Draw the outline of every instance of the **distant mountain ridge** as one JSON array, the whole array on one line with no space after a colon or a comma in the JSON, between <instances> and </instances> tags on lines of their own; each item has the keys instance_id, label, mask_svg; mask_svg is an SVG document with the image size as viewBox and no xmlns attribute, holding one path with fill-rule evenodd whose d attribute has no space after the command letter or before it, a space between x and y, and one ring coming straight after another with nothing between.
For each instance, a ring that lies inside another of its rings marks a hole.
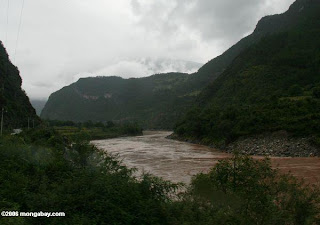
<instances>
[{"instance_id":1,"label":"distant mountain ridge","mask_svg":"<svg viewBox=\"0 0 320 225\"><path fill-rule=\"evenodd\" d=\"M171 126L174 122L186 109L187 102L192 100L194 96L184 96L185 90L180 86L188 80L188 74L176 73L169 73L167 74L159 74L144 78L137 78L125 79L118 77L109 77L81 78L76 82L52 94L49 98L41 114L41 118L48 119L83 121L89 120L96 121L124 121L128 120L132 121L136 121L142 124L146 127L152 127L165 128Z\"/></svg>"},{"instance_id":2,"label":"distant mountain ridge","mask_svg":"<svg viewBox=\"0 0 320 225\"><path fill-rule=\"evenodd\" d=\"M22 81L21 77L20 77L18 68L11 63L8 55L1 41L0 44L0 113L3 106L5 112L4 115L4 129L13 128L23 127L27 127L28 120L34 120L38 123L40 121L36 114L35 110L31 105L28 97L25 92L21 89Z\"/></svg>"},{"instance_id":3,"label":"distant mountain ridge","mask_svg":"<svg viewBox=\"0 0 320 225\"><path fill-rule=\"evenodd\" d=\"M102 78L90 78L82 80L62 89L51 95L41 115L42 118L67 120L113 120L133 119L143 123L146 128L172 128L175 123L193 104L196 101L206 101L205 97L196 98L201 93L202 97L205 92L201 92L204 88L217 79L232 63L243 51L258 43L262 39L268 36L273 35L291 30L293 26L302 22L304 12L300 10L304 4L310 4L318 1L312 0L297 0L286 13L265 17L259 21L255 30L252 34L244 38L221 55L213 59L200 68L197 72L189 75L176 73L152 76L148 78L141 78L134 80L121 81L105 78L105 82L100 82ZM112 86L113 82L123 82L129 84L121 86L125 89L117 89L118 96L129 96L128 92L133 96L141 90L149 88L149 92L144 93L147 97L142 97L133 101L129 100L136 97L130 97L126 99L130 102L130 107L118 109L117 105L110 105L110 100L98 101L91 99L87 99L80 104L75 104L80 101L84 96L77 95L73 87L81 84L85 94L92 95L100 84ZM153 80L156 76L158 84L151 84L147 82ZM93 103L96 109L95 113L90 112ZM67 95L74 96L71 100ZM140 107L139 113L135 110ZM111 83L107 85L107 80ZM153 106L150 102L154 102ZM171 85L172 80L175 80Z\"/></svg>"},{"instance_id":4,"label":"distant mountain ridge","mask_svg":"<svg viewBox=\"0 0 320 225\"><path fill-rule=\"evenodd\" d=\"M47 101L47 100L31 99L30 102L35 110L36 110L36 113L39 117L40 116L43 109Z\"/></svg>"},{"instance_id":5,"label":"distant mountain ridge","mask_svg":"<svg viewBox=\"0 0 320 225\"><path fill-rule=\"evenodd\" d=\"M154 58L148 57L146 58L142 58L130 61L127 62L130 62L140 64L141 66L145 68L145 73L147 74L136 74L140 77L145 75L150 76L150 74L160 74L173 72L182 73L192 73L197 72L200 67L204 65L203 64L196 62L188 61L184 60L180 60L165 58ZM118 74L110 73L117 76L121 75L125 75L126 77L126 74Z\"/></svg>"},{"instance_id":6,"label":"distant mountain ridge","mask_svg":"<svg viewBox=\"0 0 320 225\"><path fill-rule=\"evenodd\" d=\"M98 69L93 72L88 72L80 73L74 76L76 78L90 77L101 76L118 76L124 78L136 78L149 76L153 74L160 74L173 72L180 73L193 73L198 71L198 70L203 64L196 62L190 61L165 58L145 57L147 58L127 59L123 59L116 62L105 67Z\"/></svg>"}]
</instances>

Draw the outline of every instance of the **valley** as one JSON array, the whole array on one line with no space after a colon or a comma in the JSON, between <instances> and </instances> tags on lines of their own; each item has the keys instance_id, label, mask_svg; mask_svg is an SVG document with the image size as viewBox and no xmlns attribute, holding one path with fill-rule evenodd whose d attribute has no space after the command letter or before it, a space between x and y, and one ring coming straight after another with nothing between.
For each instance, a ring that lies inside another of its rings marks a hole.
<instances>
[{"instance_id":1,"label":"valley","mask_svg":"<svg viewBox=\"0 0 320 225\"><path fill-rule=\"evenodd\" d=\"M36 37L36 46L25 45L32 39L25 36L17 63L22 70L36 73L22 76L27 79L25 86L36 98L30 101L22 83L23 79L15 63L16 49L10 55L0 41L0 99L1 121L0 150L0 208L4 210L0 218L0 224L53 225L59 224L176 225L206 225L219 224L272 225L277 224L300 225L320 224L320 10L320 0L296 0L286 12L261 18L252 33L242 31L241 40L232 38L233 45L221 54L204 64L194 63L199 59L219 54L209 52L221 49L218 33L236 32L225 25L242 4L268 10L267 3L212 1L196 1L186 5L185 1L160 2L161 8L150 1L121 1L128 9L104 17L115 2L92 1L92 12L77 1L67 2L72 12L65 5L56 8L70 13L78 12L81 17L59 18L58 28L71 21L78 25L62 30L52 26L55 35ZM35 212L63 212L64 218L6 217L6 212L17 212L21 210ZM221 4L227 9L220 16L224 22L220 32L214 25L217 21L212 12ZM67 44L68 37L74 27L81 29L81 34ZM211 22L202 24L191 11L206 15ZM147 24L143 23L144 9L151 12ZM23 1L16 45L17 49L22 20ZM112 22L130 17L135 20L117 24ZM32 54L40 50L37 61L32 61ZM7 33L9 25L9 0L7 6ZM103 35L104 29L120 28ZM90 14L100 22L90 23ZM75 44L82 36L89 40ZM98 28L99 37L90 32ZM49 46L57 47L57 52L50 50ZM86 24L91 26L86 37ZM183 9L185 16L175 13ZM101 39L99 49L93 47ZM37 27L37 33L47 34ZM120 35L107 41L108 36ZM155 56L160 60L153 61L151 56ZM158 13L152 14L155 5ZM55 13L53 24L58 20ZM213 42L218 46L209 48ZM251 12L244 10L241 15Z\"/></svg>"}]
</instances>

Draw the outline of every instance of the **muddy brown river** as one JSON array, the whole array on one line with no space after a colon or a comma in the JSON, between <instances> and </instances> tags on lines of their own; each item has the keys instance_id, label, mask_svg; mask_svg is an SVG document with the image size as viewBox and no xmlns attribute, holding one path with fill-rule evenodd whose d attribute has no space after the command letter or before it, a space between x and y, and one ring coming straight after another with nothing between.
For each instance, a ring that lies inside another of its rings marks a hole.
<instances>
[{"instance_id":1,"label":"muddy brown river","mask_svg":"<svg viewBox=\"0 0 320 225\"><path fill-rule=\"evenodd\" d=\"M118 155L121 162L130 168L138 168L137 175L141 174L144 172L152 174L174 182L180 182L189 183L193 175L202 172L208 172L219 160L231 157L231 154L224 153L214 149L204 146L167 139L165 137L173 132L155 131L146 131L143 136L118 138L112 139L91 141L96 147L113 155ZM272 157L271 161L274 168L278 168L283 173L291 172L295 176L303 179L309 183L320 184L320 158L294 158Z\"/></svg>"}]
</instances>

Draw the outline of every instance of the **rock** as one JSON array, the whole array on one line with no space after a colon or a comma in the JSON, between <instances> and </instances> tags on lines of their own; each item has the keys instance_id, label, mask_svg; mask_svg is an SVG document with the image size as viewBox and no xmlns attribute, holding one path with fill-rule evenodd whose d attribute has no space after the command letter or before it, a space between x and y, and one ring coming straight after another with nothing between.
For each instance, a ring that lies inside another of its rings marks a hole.
<instances>
[{"instance_id":1,"label":"rock","mask_svg":"<svg viewBox=\"0 0 320 225\"><path fill-rule=\"evenodd\" d=\"M233 149L238 149L241 153L245 154L262 155L267 155L287 157L312 157L320 155L320 149L316 147L311 145L311 138L296 138L290 137L288 133L284 131L280 131L278 132L270 133L248 137L243 137L233 143L228 145L226 148L232 152Z\"/></svg>"}]
</instances>

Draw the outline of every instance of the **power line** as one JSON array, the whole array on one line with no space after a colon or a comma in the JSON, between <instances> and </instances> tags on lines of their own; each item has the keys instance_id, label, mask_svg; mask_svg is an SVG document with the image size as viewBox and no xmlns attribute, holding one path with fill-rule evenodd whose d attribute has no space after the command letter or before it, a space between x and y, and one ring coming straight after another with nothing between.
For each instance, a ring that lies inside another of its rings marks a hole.
<instances>
[{"instance_id":1,"label":"power line","mask_svg":"<svg viewBox=\"0 0 320 225\"><path fill-rule=\"evenodd\" d=\"M16 59L16 54L18 45L19 37L20 37L20 33L22 21L22 17L24 6L24 0L22 0L22 5L20 13L20 19L19 24L17 37L16 42L14 54L14 63Z\"/></svg>"},{"instance_id":2,"label":"power line","mask_svg":"<svg viewBox=\"0 0 320 225\"><path fill-rule=\"evenodd\" d=\"M7 0L7 23L6 27L7 25L6 30L6 38L5 39L6 43L4 44L7 44L8 33L9 21L9 9L10 3L9 5L9 0Z\"/></svg>"},{"instance_id":3,"label":"power line","mask_svg":"<svg viewBox=\"0 0 320 225\"><path fill-rule=\"evenodd\" d=\"M3 123L4 111L4 107L2 107L1 114L1 123L0 127L1 125L0 132L1 137L3 133Z\"/></svg>"},{"instance_id":4,"label":"power line","mask_svg":"<svg viewBox=\"0 0 320 225\"><path fill-rule=\"evenodd\" d=\"M1 7L0 5L1 11L1 20L5 18L6 14L5 16L5 12L6 8L3 6L2 8L2 5L6 5L5 4L5 0L1 0ZM4 41L5 33L5 29L0 29L2 30L1 33L1 39L2 43ZM3 25L5 24L4 22ZM1 24L2 26L2 23Z\"/></svg>"}]
</instances>

